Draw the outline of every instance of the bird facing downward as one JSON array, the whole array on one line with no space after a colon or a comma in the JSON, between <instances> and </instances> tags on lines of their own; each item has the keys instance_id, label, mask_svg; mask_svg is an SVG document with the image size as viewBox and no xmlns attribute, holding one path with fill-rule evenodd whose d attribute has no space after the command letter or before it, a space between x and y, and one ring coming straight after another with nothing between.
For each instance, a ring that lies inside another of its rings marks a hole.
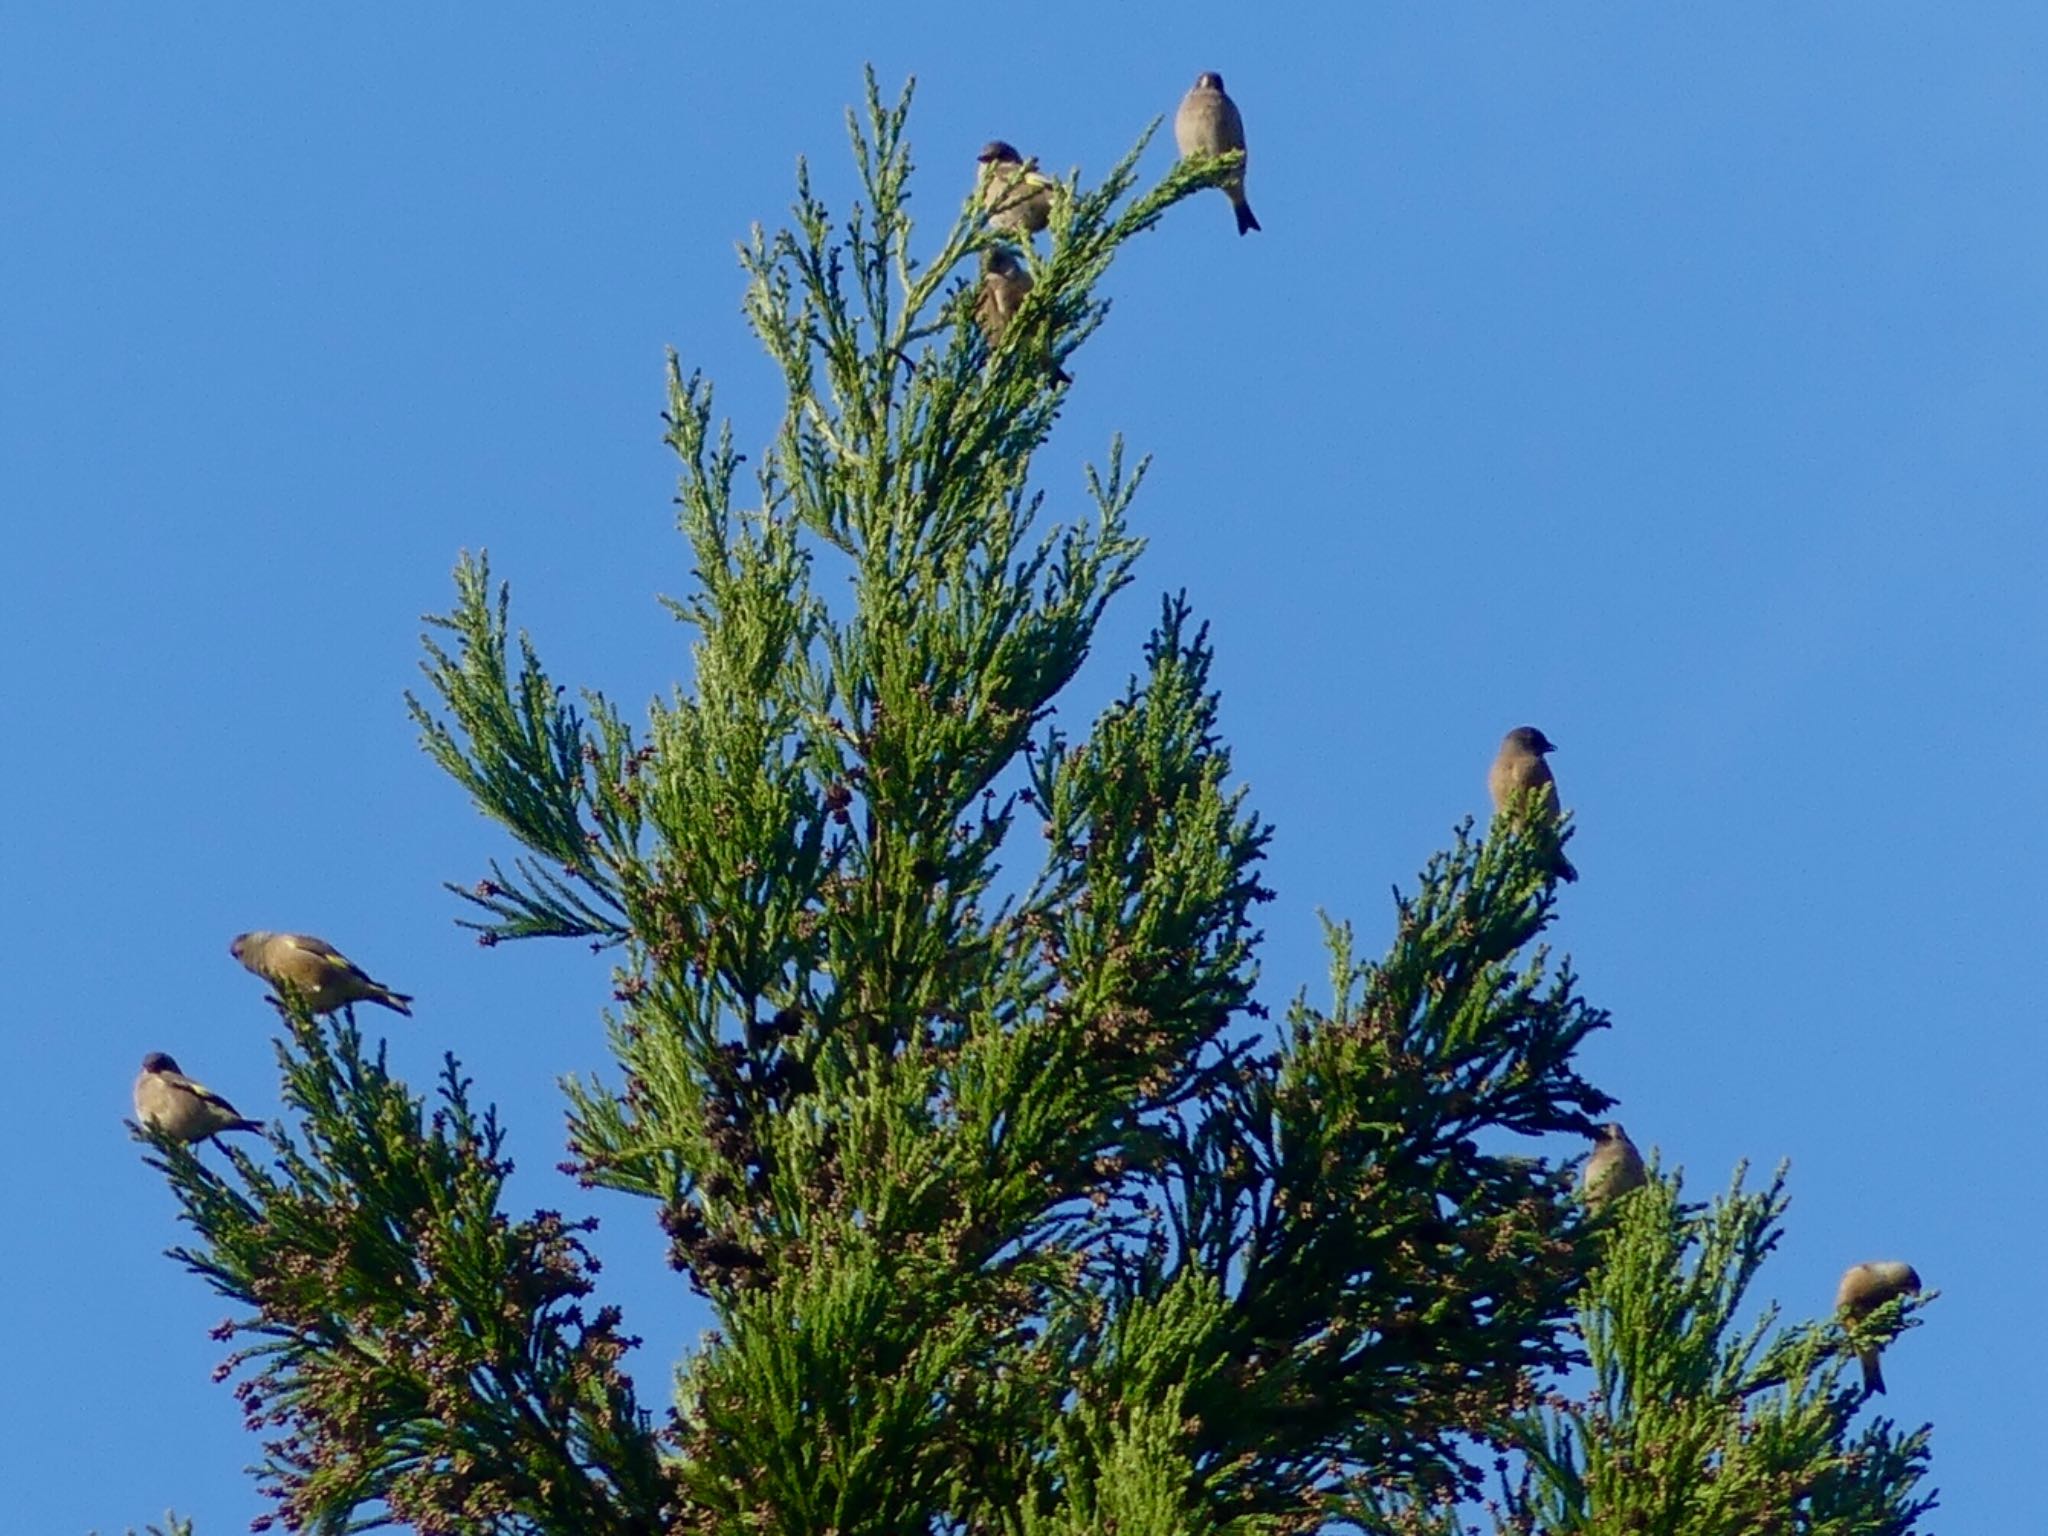
<instances>
[{"instance_id":1,"label":"bird facing downward","mask_svg":"<svg viewBox=\"0 0 2048 1536\"><path fill-rule=\"evenodd\" d=\"M1174 127L1177 146L1183 158L1195 155L1212 156L1246 149L1244 128L1238 107L1225 91L1221 74L1206 72L1199 77L1176 111ZM1232 205L1239 235L1262 228L1251 211L1244 190L1244 168L1243 163L1220 187Z\"/></svg>"},{"instance_id":2,"label":"bird facing downward","mask_svg":"<svg viewBox=\"0 0 2048 1536\"><path fill-rule=\"evenodd\" d=\"M137 1121L189 1143L232 1131L261 1133L263 1123L242 1117L226 1099L182 1074L175 1060L166 1053L152 1052L145 1057L133 1087L133 1103Z\"/></svg>"},{"instance_id":3,"label":"bird facing downward","mask_svg":"<svg viewBox=\"0 0 2048 1536\"><path fill-rule=\"evenodd\" d=\"M1529 815L1532 802L1541 801L1553 826L1561 808L1554 776L1544 757L1557 749L1539 728L1524 725L1515 728L1506 734L1488 775L1488 788L1496 816L1513 813L1519 817ZM1551 871L1568 882L1577 880L1577 872L1559 848L1552 851Z\"/></svg>"},{"instance_id":4,"label":"bird facing downward","mask_svg":"<svg viewBox=\"0 0 2048 1536\"><path fill-rule=\"evenodd\" d=\"M1598 1128L1595 1148L1582 1169L1581 1188L1588 1205L1597 1210L1605 1207L1609 1202L1647 1184L1646 1168L1638 1150L1619 1122L1608 1122Z\"/></svg>"},{"instance_id":5,"label":"bird facing downward","mask_svg":"<svg viewBox=\"0 0 2048 1536\"><path fill-rule=\"evenodd\" d=\"M1873 1261L1852 1265L1841 1278L1836 1297L1837 1310L1851 1323L1858 1322L1885 1303L1921 1290L1921 1279L1911 1265L1900 1261ZM1883 1394L1886 1390L1879 1362L1879 1347L1867 1341L1856 1341L1853 1347L1862 1370L1866 1393Z\"/></svg>"},{"instance_id":6,"label":"bird facing downward","mask_svg":"<svg viewBox=\"0 0 2048 1536\"><path fill-rule=\"evenodd\" d=\"M1028 237L1048 226L1055 183L1037 170L1007 141L991 140L977 155L977 187L987 208L990 226L996 230Z\"/></svg>"},{"instance_id":7,"label":"bird facing downward","mask_svg":"<svg viewBox=\"0 0 2048 1536\"><path fill-rule=\"evenodd\" d=\"M258 930L239 934L230 944L230 953L248 969L277 987L296 990L312 1013L328 1013L360 1001L370 1001L410 1016L412 996L396 992L373 979L324 940L309 935L272 933Z\"/></svg>"}]
</instances>

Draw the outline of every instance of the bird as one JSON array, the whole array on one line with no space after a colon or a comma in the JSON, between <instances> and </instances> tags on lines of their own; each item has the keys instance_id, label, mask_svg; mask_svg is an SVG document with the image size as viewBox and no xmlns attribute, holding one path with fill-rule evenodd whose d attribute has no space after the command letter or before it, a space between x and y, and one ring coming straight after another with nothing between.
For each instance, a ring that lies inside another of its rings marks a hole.
<instances>
[{"instance_id":1,"label":"bird","mask_svg":"<svg viewBox=\"0 0 2048 1536\"><path fill-rule=\"evenodd\" d=\"M1883 1304L1921 1290L1921 1279L1911 1265L1901 1261L1873 1261L1852 1265L1842 1276L1836 1295L1837 1311L1852 1323L1864 1318ZM1866 1393L1884 1394L1886 1389L1879 1363L1879 1347L1872 1343L1855 1342L1853 1348L1862 1370Z\"/></svg>"},{"instance_id":2,"label":"bird","mask_svg":"<svg viewBox=\"0 0 2048 1536\"><path fill-rule=\"evenodd\" d=\"M1544 756L1557 749L1539 728L1527 725L1514 728L1505 737L1488 774L1488 786L1496 817L1523 809L1527 800L1539 797L1546 802L1552 823L1561 810L1554 776ZM1567 882L1577 881L1577 871L1559 848L1553 848L1550 869Z\"/></svg>"},{"instance_id":3,"label":"bird","mask_svg":"<svg viewBox=\"0 0 2048 1536\"><path fill-rule=\"evenodd\" d=\"M410 1017L412 996L396 992L373 979L324 940L305 934L283 934L257 930L240 934L231 942L230 952L244 967L278 987L295 990L313 1013L328 1013L360 1001L374 1002Z\"/></svg>"},{"instance_id":4,"label":"bird","mask_svg":"<svg viewBox=\"0 0 2048 1536\"><path fill-rule=\"evenodd\" d=\"M1198 155L1212 156L1247 148L1239 108L1226 92L1220 73L1203 72L1179 105L1174 124L1176 142L1182 158ZM1263 228L1250 210L1244 191L1244 167L1242 163L1220 187L1232 205L1239 235Z\"/></svg>"},{"instance_id":5,"label":"bird","mask_svg":"<svg viewBox=\"0 0 2048 1536\"><path fill-rule=\"evenodd\" d=\"M1619 1122L1608 1122L1598 1128L1595 1147L1581 1171L1581 1186L1586 1202L1596 1210L1617 1198L1647 1184L1647 1173L1640 1153Z\"/></svg>"},{"instance_id":6,"label":"bird","mask_svg":"<svg viewBox=\"0 0 2048 1536\"><path fill-rule=\"evenodd\" d=\"M1018 312L1034 285L1034 280L1015 252L1004 246L987 248L982 254L980 288L975 307L976 320L992 347L999 342L1011 319ZM1051 366L1052 376L1061 383L1071 383L1071 377L1056 366Z\"/></svg>"},{"instance_id":7,"label":"bird","mask_svg":"<svg viewBox=\"0 0 2048 1536\"><path fill-rule=\"evenodd\" d=\"M989 225L998 231L1029 236L1045 229L1049 221L1055 183L1035 169L1035 162L1027 162L1013 146L1003 140L991 140L978 153L977 187L988 209Z\"/></svg>"},{"instance_id":8,"label":"bird","mask_svg":"<svg viewBox=\"0 0 2048 1536\"><path fill-rule=\"evenodd\" d=\"M174 1058L164 1052L147 1053L133 1087L133 1102L137 1121L185 1142L194 1142L232 1131L262 1133L262 1122L243 1117L226 1099L183 1074Z\"/></svg>"}]
</instances>

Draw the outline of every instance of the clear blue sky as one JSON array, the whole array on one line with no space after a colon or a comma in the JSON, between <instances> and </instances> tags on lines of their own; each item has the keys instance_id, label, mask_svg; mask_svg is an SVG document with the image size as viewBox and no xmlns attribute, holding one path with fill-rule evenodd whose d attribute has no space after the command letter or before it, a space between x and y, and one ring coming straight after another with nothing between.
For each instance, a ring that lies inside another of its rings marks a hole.
<instances>
[{"instance_id":1,"label":"clear blue sky","mask_svg":"<svg viewBox=\"0 0 2048 1536\"><path fill-rule=\"evenodd\" d=\"M11 1530L116 1531L174 1506L223 1536L257 1513L246 1438L204 1332L224 1307L158 1254L179 1236L170 1199L119 1127L138 1058L164 1048L257 1115L275 1108L267 1011L225 944L247 926L319 931L422 1000L393 1050L417 1082L453 1047L512 1122L524 1204L565 1204L557 1075L600 1065L608 962L575 945L475 948L438 882L474 880L505 844L418 752L400 700L459 548L487 546L555 675L634 705L685 673L687 637L655 603L688 582L659 420L663 346L714 376L749 448L773 429L772 376L739 317L735 240L784 214L801 152L837 201L850 180L841 123L868 59L890 86L915 73L920 206L943 224L989 136L1096 176L1205 69L1222 70L1249 123L1258 235L1237 239L1220 196L1186 205L1113 272L1111 325L1070 365L1079 382L1039 477L1065 512L1113 430L1158 458L1135 518L1153 543L1082 684L1092 698L1121 681L1162 590L1184 586L1214 626L1227 729L1274 840L1266 1000L1322 987L1315 910L1354 917L1373 951L1389 934L1389 896L1483 799L1483 767L1507 726L1541 724L1581 830L1558 938L1617 1023L1587 1061L1640 1141L1718 1189L1735 1161L1792 1159L1792 1229L1763 1283L1797 1314L1824 1309L1844 1263L1906 1256L1944 1297L1888 1362L1892 1413L1935 1423L1942 1530L2015 1529L2039 1512L2019 1472L2038 1451L2041 1122L2043 822L2048 332L2048 15L2039 6L1332 7L1253 24L1249 8L1183 3L1171 36L1129 8L526 6L346 17L330 8L14 6L0 31L0 639L8 663L0 841L13 1144L0 1184L11 1262L0 1466ZM641 1210L605 1203L606 1296L627 1306L650 1398L700 1325Z\"/></svg>"}]
</instances>

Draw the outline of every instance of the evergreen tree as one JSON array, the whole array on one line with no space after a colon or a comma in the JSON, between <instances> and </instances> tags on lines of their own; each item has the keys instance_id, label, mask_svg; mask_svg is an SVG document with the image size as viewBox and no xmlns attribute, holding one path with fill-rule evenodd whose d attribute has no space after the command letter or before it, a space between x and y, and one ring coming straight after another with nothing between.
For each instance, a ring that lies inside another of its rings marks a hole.
<instances>
[{"instance_id":1,"label":"evergreen tree","mask_svg":"<svg viewBox=\"0 0 2048 1536\"><path fill-rule=\"evenodd\" d=\"M290 1120L266 1162L232 1150L232 1177L153 1136L199 1242L177 1255L244 1308L227 1374L265 1442L263 1476L285 1529L340 1533L393 1522L431 1533L999 1533L1020 1536L1439 1528L1483 1494L1496 1455L1533 1453L1510 1517L1527 1530L1681 1529L1592 1523L1594 1469L1666 1454L1666 1429L1631 1392L1668 1371L1706 1371L1754 1250L1640 1196L1614 1238L1526 1138L1588 1131L1609 1100L1574 1070L1575 1049L1607 1021L1538 944L1553 906L1553 833L1457 834L1398 905L1386 957L1359 960L1349 927L1331 927L1333 997L1272 1027L1254 997L1265 826L1231 776L1205 630L1169 598L1126 690L1083 729L1053 716L1141 549L1125 518L1144 473L1113 443L1080 515L1052 524L1030 474L1062 403L1063 365L1107 314L1099 286L1121 246L1233 169L1235 155L1182 164L1140 192L1134 150L1097 187L1064 186L1030 294L993 341L975 322L974 259L997 238L972 200L926 261L913 254L904 102L885 107L871 86L853 137L863 200L838 227L801 173L792 229L748 246L746 315L785 378L788 406L748 491L707 382L670 364L668 422L698 586L672 607L696 632L690 684L637 728L600 695L557 687L481 558L464 560L428 651L429 701L413 703L428 751L525 850L465 894L482 940L565 937L618 948L610 1069L572 1085L570 1147L582 1180L642 1197L719 1327L682 1365L675 1404L658 1416L620 1369L635 1340L592 1296L586 1220L504 1213L500 1127L452 1058L430 1106L346 1017L316 1021L289 997L280 1056ZM1849 1442L1826 1340L1811 1329L1768 1356L1791 1414L1756 1476L1806 1478L1851 1522L1784 1529L1895 1530L1923 1442ZM1575 1299L1602 1387L1596 1410L1543 1409L1536 1388L1576 1360ZM1634 1297L1678 1287L1696 1332L1656 1333ZM1699 1434L1755 1398L1755 1375L1720 1371ZM1676 1254L1708 1243L1684 1284Z\"/></svg>"}]
</instances>

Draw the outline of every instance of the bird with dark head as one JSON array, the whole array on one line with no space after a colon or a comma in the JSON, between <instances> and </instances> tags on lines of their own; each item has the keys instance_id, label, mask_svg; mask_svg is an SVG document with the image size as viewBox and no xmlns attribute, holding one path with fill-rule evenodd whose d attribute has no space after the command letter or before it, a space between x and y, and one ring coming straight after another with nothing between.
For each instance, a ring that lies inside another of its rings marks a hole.
<instances>
[{"instance_id":1,"label":"bird with dark head","mask_svg":"<svg viewBox=\"0 0 2048 1536\"><path fill-rule=\"evenodd\" d=\"M133 1089L133 1104L137 1121L185 1142L194 1142L228 1132L262 1132L263 1123L242 1117L226 1099L183 1074L170 1054L153 1051L145 1056Z\"/></svg>"},{"instance_id":2,"label":"bird with dark head","mask_svg":"<svg viewBox=\"0 0 2048 1536\"><path fill-rule=\"evenodd\" d=\"M1180 156L1213 156L1246 149L1244 127L1238 107L1225 91L1221 75L1214 72L1203 72L1178 107L1173 128ZM1220 188L1231 203L1239 235L1262 228L1249 206L1244 189L1244 165L1242 161Z\"/></svg>"},{"instance_id":3,"label":"bird with dark head","mask_svg":"<svg viewBox=\"0 0 2048 1536\"><path fill-rule=\"evenodd\" d=\"M1047 227L1051 211L1054 182L1035 169L1010 143L998 139L987 142L977 156L977 189L987 209L990 226L999 231L1028 237Z\"/></svg>"},{"instance_id":4,"label":"bird with dark head","mask_svg":"<svg viewBox=\"0 0 2048 1536\"><path fill-rule=\"evenodd\" d=\"M1561 809L1554 776L1545 758L1558 749L1538 727L1526 725L1509 730L1488 773L1488 786L1496 818L1510 814L1519 820L1528 817L1533 809L1544 816L1553 829ZM1558 847L1553 846L1549 863L1552 873L1568 882L1577 880L1577 872Z\"/></svg>"}]
</instances>

